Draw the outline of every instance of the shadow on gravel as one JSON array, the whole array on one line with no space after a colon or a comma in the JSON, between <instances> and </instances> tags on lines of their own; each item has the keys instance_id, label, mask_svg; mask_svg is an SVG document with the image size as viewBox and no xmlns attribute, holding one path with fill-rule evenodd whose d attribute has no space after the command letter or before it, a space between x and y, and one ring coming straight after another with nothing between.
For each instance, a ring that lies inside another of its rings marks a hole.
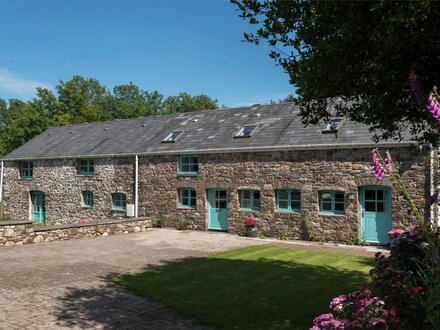
<instances>
[{"instance_id":1,"label":"shadow on gravel","mask_svg":"<svg viewBox=\"0 0 440 330\"><path fill-rule=\"evenodd\" d=\"M65 327L103 329L168 329L172 328L189 329L201 328L190 320L184 318L176 312L156 302L136 296L123 290L121 287L112 283L112 278L121 274L111 273L101 278L101 282L94 282L92 287L88 288L68 287L64 296L58 298L61 308L54 313L57 320L57 325Z\"/></svg>"}]
</instances>

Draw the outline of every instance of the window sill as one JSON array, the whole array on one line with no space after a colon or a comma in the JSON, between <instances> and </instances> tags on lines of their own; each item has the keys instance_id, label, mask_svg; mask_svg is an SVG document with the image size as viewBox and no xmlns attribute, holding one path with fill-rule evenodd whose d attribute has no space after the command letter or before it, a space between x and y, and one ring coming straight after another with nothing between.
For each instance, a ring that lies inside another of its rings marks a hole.
<instances>
[{"instance_id":1,"label":"window sill","mask_svg":"<svg viewBox=\"0 0 440 330\"><path fill-rule=\"evenodd\" d=\"M20 177L20 179L26 181L31 180L34 178L32 177Z\"/></svg>"},{"instance_id":2,"label":"window sill","mask_svg":"<svg viewBox=\"0 0 440 330\"><path fill-rule=\"evenodd\" d=\"M83 209L93 209L93 206L82 206Z\"/></svg>"},{"instance_id":3,"label":"window sill","mask_svg":"<svg viewBox=\"0 0 440 330\"><path fill-rule=\"evenodd\" d=\"M81 177L92 177L96 175L96 173L92 174L81 174L77 173L76 176Z\"/></svg>"},{"instance_id":4,"label":"window sill","mask_svg":"<svg viewBox=\"0 0 440 330\"><path fill-rule=\"evenodd\" d=\"M323 212L319 212L320 217L321 216L338 217L345 217L345 213L339 213Z\"/></svg>"},{"instance_id":5,"label":"window sill","mask_svg":"<svg viewBox=\"0 0 440 330\"><path fill-rule=\"evenodd\" d=\"M178 209L187 210L197 210L197 207L180 206L179 205Z\"/></svg>"},{"instance_id":6,"label":"window sill","mask_svg":"<svg viewBox=\"0 0 440 330\"><path fill-rule=\"evenodd\" d=\"M297 214L301 214L301 210L291 210L293 211L287 210L275 210L275 213L288 213Z\"/></svg>"},{"instance_id":7,"label":"window sill","mask_svg":"<svg viewBox=\"0 0 440 330\"><path fill-rule=\"evenodd\" d=\"M259 212L262 210L260 209L254 209L248 208L250 209L244 208L239 208L238 211L247 212Z\"/></svg>"},{"instance_id":8,"label":"window sill","mask_svg":"<svg viewBox=\"0 0 440 330\"><path fill-rule=\"evenodd\" d=\"M126 209L120 209L112 208L111 211L116 212L126 212Z\"/></svg>"},{"instance_id":9,"label":"window sill","mask_svg":"<svg viewBox=\"0 0 440 330\"><path fill-rule=\"evenodd\" d=\"M178 174L181 176L197 176L200 174L197 172L179 172Z\"/></svg>"}]
</instances>

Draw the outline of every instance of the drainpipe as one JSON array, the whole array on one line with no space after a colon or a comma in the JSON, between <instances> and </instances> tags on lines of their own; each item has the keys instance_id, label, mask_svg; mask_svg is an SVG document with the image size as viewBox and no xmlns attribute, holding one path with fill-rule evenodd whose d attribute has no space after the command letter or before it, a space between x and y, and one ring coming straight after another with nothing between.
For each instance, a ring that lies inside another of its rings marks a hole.
<instances>
[{"instance_id":1,"label":"drainpipe","mask_svg":"<svg viewBox=\"0 0 440 330\"><path fill-rule=\"evenodd\" d=\"M1 161L1 165L0 178L0 203L2 202L3 190L3 183L4 167L4 161Z\"/></svg>"},{"instance_id":2,"label":"drainpipe","mask_svg":"<svg viewBox=\"0 0 440 330\"><path fill-rule=\"evenodd\" d=\"M135 207L135 216L137 219L138 215L138 155L135 155L135 172L134 185L135 185L134 189Z\"/></svg>"},{"instance_id":3,"label":"drainpipe","mask_svg":"<svg viewBox=\"0 0 440 330\"><path fill-rule=\"evenodd\" d=\"M434 180L434 149L432 144L430 144L430 157L429 155L430 161L430 196L431 196L435 193ZM434 209L435 205L433 204L431 205L430 206L430 216L431 226L434 226Z\"/></svg>"}]
</instances>

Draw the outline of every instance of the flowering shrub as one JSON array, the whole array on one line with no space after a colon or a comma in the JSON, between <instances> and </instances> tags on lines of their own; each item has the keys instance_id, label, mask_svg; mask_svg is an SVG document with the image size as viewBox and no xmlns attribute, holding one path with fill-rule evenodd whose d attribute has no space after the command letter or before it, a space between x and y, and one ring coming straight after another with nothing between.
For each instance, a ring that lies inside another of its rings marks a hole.
<instances>
[{"instance_id":1,"label":"flowering shrub","mask_svg":"<svg viewBox=\"0 0 440 330\"><path fill-rule=\"evenodd\" d=\"M90 220L87 218L80 218L78 221L78 223L88 223Z\"/></svg>"},{"instance_id":2,"label":"flowering shrub","mask_svg":"<svg viewBox=\"0 0 440 330\"><path fill-rule=\"evenodd\" d=\"M401 327L404 323L397 317L394 309L386 309L384 301L378 297L374 297L368 287L364 285L358 290L347 295L341 295L333 299L329 306L333 313L323 314L314 319L312 330L324 329L326 330L337 329L352 329Z\"/></svg>"},{"instance_id":3,"label":"flowering shrub","mask_svg":"<svg viewBox=\"0 0 440 330\"><path fill-rule=\"evenodd\" d=\"M419 225L410 231L395 229L388 232L391 240L390 245L391 252L389 258L378 252L375 257L376 265L370 272L372 280L371 285L378 297L371 297L371 291L365 286L359 291L337 297L332 300L330 307L333 313L323 314L314 319L312 329L381 328L440 328L440 231L427 225L422 215L412 200L400 176L388 150L384 160L376 148L371 154L372 172L377 179L382 180L386 178L401 195L411 210ZM440 139L440 115L439 96L433 91L426 99L415 75L411 74L409 78L410 85L419 105L424 105L433 117L437 135ZM438 193L434 193L428 200L430 206L438 202Z\"/></svg>"},{"instance_id":4,"label":"flowering shrub","mask_svg":"<svg viewBox=\"0 0 440 330\"><path fill-rule=\"evenodd\" d=\"M256 225L257 224L256 220L252 219L249 219L245 221L245 227L248 228L254 228Z\"/></svg>"}]
</instances>

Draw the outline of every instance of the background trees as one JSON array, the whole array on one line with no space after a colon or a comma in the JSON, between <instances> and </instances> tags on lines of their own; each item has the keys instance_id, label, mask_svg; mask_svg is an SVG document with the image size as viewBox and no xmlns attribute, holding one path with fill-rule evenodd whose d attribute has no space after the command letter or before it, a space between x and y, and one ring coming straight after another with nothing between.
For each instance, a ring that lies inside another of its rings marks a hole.
<instances>
[{"instance_id":1,"label":"background trees","mask_svg":"<svg viewBox=\"0 0 440 330\"><path fill-rule=\"evenodd\" d=\"M206 110L218 108L217 100L205 95L192 96L186 93L181 93L176 96L165 97L157 91L150 92L144 91L132 83L116 86L111 92L96 79L74 76L71 80L59 82L55 89L56 93L44 88L38 88L36 97L28 102L12 99L7 102L0 98L0 153L3 155L13 150L50 127L90 122L155 115Z\"/></svg>"},{"instance_id":2,"label":"background trees","mask_svg":"<svg viewBox=\"0 0 440 330\"><path fill-rule=\"evenodd\" d=\"M232 0L239 10L240 16L257 28L251 33L245 33L245 39L249 42L257 44L264 40L274 47L270 55L289 74L290 82L296 87L297 99L303 104L301 113L304 124L314 124L328 119L329 115L324 99L340 95L345 101L361 99L363 102L348 109L342 105L339 109L340 114L346 114L352 119L382 130L378 135L383 138L390 138L408 127L414 135L419 134L426 140L437 141L436 135L432 133L433 121L424 107L418 105L409 88L408 77L411 71L417 74L426 92L430 91L433 85L440 83L440 2L428 1L333 1L269 0L265 1L251 0Z\"/></svg>"}]
</instances>

